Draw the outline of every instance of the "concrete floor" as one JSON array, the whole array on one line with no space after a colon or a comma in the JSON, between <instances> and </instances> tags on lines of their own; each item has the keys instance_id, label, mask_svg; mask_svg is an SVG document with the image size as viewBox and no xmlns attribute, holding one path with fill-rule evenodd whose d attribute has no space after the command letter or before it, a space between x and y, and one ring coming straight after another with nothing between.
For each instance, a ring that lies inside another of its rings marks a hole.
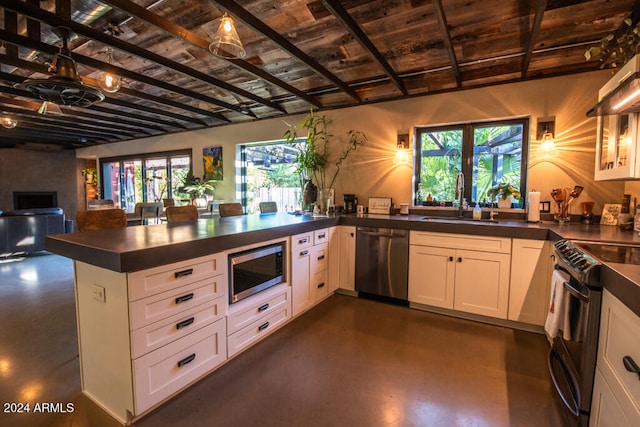
<instances>
[{"instance_id":1,"label":"concrete floor","mask_svg":"<svg viewBox=\"0 0 640 427\"><path fill-rule=\"evenodd\" d=\"M553 394L546 366L547 343L543 335L497 327L367 300L335 295L229 362L218 370L138 421L135 426L469 426L563 426ZM55 254L0 260L0 380L0 426L90 426L109 427L119 425L81 393L75 321L72 262ZM55 414L33 413L35 403L59 403ZM12 403L31 402L31 413L5 413ZM68 403L73 404L73 412L59 413Z\"/></svg>"}]
</instances>

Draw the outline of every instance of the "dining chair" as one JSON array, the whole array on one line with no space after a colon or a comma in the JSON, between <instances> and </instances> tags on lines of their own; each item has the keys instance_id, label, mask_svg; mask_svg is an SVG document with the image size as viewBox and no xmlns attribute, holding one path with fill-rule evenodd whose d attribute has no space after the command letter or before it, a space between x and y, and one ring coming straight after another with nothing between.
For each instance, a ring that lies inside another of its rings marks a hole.
<instances>
[{"instance_id":1,"label":"dining chair","mask_svg":"<svg viewBox=\"0 0 640 427\"><path fill-rule=\"evenodd\" d=\"M220 217L239 216L244 214L242 204L235 202L231 203L221 203L219 206L219 211Z\"/></svg>"},{"instance_id":2,"label":"dining chair","mask_svg":"<svg viewBox=\"0 0 640 427\"><path fill-rule=\"evenodd\" d=\"M186 205L184 206L173 206L167 207L165 212L167 221L168 224L176 223L198 221L199 215L197 207L193 205Z\"/></svg>"},{"instance_id":3,"label":"dining chair","mask_svg":"<svg viewBox=\"0 0 640 427\"><path fill-rule=\"evenodd\" d=\"M154 219L156 224L158 223L163 207L162 202L139 202L135 204L134 211L135 217L139 220L138 225L147 225L150 219Z\"/></svg>"},{"instance_id":4,"label":"dining chair","mask_svg":"<svg viewBox=\"0 0 640 427\"><path fill-rule=\"evenodd\" d=\"M123 209L116 208L112 209L100 209L94 210L78 211L76 215L76 222L79 232L95 230L116 229L125 228L127 225L127 218Z\"/></svg>"},{"instance_id":5,"label":"dining chair","mask_svg":"<svg viewBox=\"0 0 640 427\"><path fill-rule=\"evenodd\" d=\"M276 202L272 201L267 201L265 202L260 202L259 205L260 213L268 213L277 212L277 206Z\"/></svg>"}]
</instances>

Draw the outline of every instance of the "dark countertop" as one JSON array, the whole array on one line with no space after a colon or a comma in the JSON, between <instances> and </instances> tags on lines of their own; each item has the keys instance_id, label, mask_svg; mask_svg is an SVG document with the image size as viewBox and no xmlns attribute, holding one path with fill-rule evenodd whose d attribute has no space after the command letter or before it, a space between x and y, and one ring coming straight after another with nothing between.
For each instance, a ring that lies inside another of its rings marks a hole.
<instances>
[{"instance_id":1,"label":"dark countertop","mask_svg":"<svg viewBox=\"0 0 640 427\"><path fill-rule=\"evenodd\" d=\"M413 230L555 241L561 239L640 245L640 237L637 232L626 231L614 226L586 225L576 223L559 225L553 222L529 223L520 220L500 219L496 222L447 219L424 220L425 215L347 215L327 217L316 217L283 213L274 213L222 218L201 219L194 223L149 225L128 227L124 229L62 234L47 236L46 250L77 260L118 272L131 272L206 255L242 246L336 225L366 226L407 229ZM607 263L602 270L602 283L640 316L640 266L624 264Z\"/></svg>"}]
</instances>

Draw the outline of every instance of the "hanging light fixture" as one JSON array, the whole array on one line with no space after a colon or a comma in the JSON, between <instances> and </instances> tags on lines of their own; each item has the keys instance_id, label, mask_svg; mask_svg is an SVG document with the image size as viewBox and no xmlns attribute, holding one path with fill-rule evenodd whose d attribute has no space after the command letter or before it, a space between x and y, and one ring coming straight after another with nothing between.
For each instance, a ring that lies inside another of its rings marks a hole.
<instances>
[{"instance_id":1,"label":"hanging light fixture","mask_svg":"<svg viewBox=\"0 0 640 427\"><path fill-rule=\"evenodd\" d=\"M16 127L18 123L19 122L15 119L9 116L2 116L4 117L0 118L0 123L4 128L8 129L12 129Z\"/></svg>"},{"instance_id":2,"label":"hanging light fixture","mask_svg":"<svg viewBox=\"0 0 640 427\"><path fill-rule=\"evenodd\" d=\"M120 89L122 80L120 77L108 71L102 70L98 75L98 83L100 87L105 91L109 93L115 93ZM108 47L106 51L108 64L111 65L115 63L113 56L113 49Z\"/></svg>"},{"instance_id":3,"label":"hanging light fixture","mask_svg":"<svg viewBox=\"0 0 640 427\"><path fill-rule=\"evenodd\" d=\"M214 55L228 59L243 58L246 54L246 52L236 30L233 19L225 13L221 19L221 21L213 39L213 42L209 45L209 49Z\"/></svg>"},{"instance_id":4,"label":"hanging light fixture","mask_svg":"<svg viewBox=\"0 0 640 427\"><path fill-rule=\"evenodd\" d=\"M62 111L60 107L54 103L49 101L44 101L38 110L37 109L38 114L45 115L57 115L55 116L63 115Z\"/></svg>"}]
</instances>

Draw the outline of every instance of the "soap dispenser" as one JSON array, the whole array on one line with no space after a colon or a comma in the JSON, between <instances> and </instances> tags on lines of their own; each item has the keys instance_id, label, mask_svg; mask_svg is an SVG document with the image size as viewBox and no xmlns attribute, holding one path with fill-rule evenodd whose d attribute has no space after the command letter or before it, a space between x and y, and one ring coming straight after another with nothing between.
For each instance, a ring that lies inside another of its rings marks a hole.
<instances>
[{"instance_id":1,"label":"soap dispenser","mask_svg":"<svg viewBox=\"0 0 640 427\"><path fill-rule=\"evenodd\" d=\"M476 204L474 208L473 209L473 220L480 220L482 217L482 210L480 204L480 202L476 202Z\"/></svg>"}]
</instances>

